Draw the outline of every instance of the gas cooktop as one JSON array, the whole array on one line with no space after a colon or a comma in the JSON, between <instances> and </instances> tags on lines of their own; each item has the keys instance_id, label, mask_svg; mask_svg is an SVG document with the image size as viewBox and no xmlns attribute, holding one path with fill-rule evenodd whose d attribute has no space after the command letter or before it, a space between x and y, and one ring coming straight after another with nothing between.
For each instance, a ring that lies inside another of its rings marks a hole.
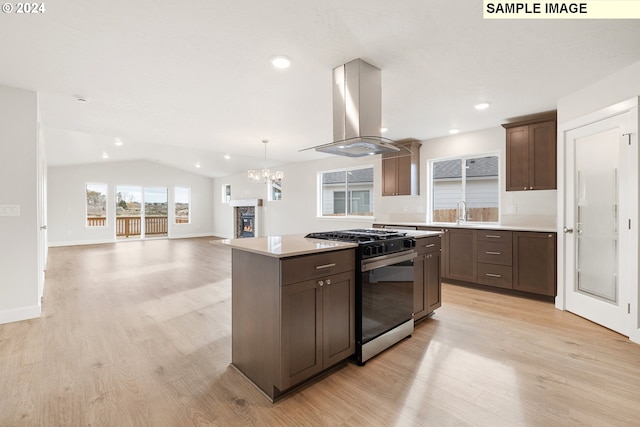
<instances>
[{"instance_id":1,"label":"gas cooktop","mask_svg":"<svg viewBox=\"0 0 640 427\"><path fill-rule=\"evenodd\" d=\"M323 232L316 232L308 234L304 237L312 238L360 243L365 243L390 239L394 239L404 237L408 233L385 229L354 229L350 230L346 230Z\"/></svg>"}]
</instances>

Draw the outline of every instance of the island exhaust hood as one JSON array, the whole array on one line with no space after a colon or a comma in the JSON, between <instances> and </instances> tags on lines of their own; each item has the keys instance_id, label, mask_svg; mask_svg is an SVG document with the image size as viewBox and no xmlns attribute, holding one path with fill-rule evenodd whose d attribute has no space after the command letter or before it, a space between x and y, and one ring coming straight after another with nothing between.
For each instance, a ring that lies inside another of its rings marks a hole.
<instances>
[{"instance_id":1,"label":"island exhaust hood","mask_svg":"<svg viewBox=\"0 0 640 427\"><path fill-rule=\"evenodd\" d=\"M359 58L333 69L333 120L334 142L304 149L299 151L314 149L320 152L351 157L359 157L384 153L401 151L398 147L392 144L392 140L380 136L381 128L381 70Z\"/></svg>"}]
</instances>

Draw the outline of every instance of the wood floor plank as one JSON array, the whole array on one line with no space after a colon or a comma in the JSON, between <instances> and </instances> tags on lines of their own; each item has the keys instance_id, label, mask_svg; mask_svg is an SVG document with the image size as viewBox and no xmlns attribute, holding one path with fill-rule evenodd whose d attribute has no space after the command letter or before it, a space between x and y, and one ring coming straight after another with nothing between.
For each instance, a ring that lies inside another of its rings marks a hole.
<instances>
[{"instance_id":1,"label":"wood floor plank","mask_svg":"<svg viewBox=\"0 0 640 427\"><path fill-rule=\"evenodd\" d=\"M640 347L617 334L574 315L557 310L549 303L452 285L443 284L443 304L432 317L416 325L415 334L367 362L364 368L350 362L273 405L231 365L231 252L225 247L211 244L209 238L141 241L101 245L51 248L41 318L0 326L0 426L381 426L637 426L640 415Z\"/></svg>"}]
</instances>

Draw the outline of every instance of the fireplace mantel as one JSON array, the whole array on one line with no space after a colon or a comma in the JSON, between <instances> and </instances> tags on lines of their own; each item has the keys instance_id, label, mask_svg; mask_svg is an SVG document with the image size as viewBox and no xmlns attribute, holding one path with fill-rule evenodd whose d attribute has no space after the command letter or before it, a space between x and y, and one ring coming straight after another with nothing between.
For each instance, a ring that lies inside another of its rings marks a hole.
<instances>
[{"instance_id":1,"label":"fireplace mantel","mask_svg":"<svg viewBox=\"0 0 640 427\"><path fill-rule=\"evenodd\" d=\"M238 199L236 200L232 200L229 202L229 206L234 207L255 206L262 206L263 204L263 199Z\"/></svg>"}]
</instances>

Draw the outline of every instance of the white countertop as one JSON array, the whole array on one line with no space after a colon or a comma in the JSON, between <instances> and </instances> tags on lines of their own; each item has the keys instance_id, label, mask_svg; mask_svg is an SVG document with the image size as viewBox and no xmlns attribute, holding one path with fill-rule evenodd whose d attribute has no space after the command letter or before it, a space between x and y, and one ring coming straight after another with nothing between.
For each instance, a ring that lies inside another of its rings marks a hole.
<instances>
[{"instance_id":1,"label":"white countertop","mask_svg":"<svg viewBox=\"0 0 640 427\"><path fill-rule=\"evenodd\" d=\"M293 235L271 236L235 239L227 239L212 241L212 243L228 245L232 248L263 255L280 258L324 252L357 247L356 243L334 241L317 239L305 238L305 234L291 234Z\"/></svg>"},{"instance_id":2,"label":"white countertop","mask_svg":"<svg viewBox=\"0 0 640 427\"><path fill-rule=\"evenodd\" d=\"M557 232L556 228L552 226L534 226L506 225L491 223L462 223L458 224L454 223L437 223L415 222L390 222L377 222L374 224L382 224L387 227L385 228L394 229L394 226L403 227L438 227L452 229L450 228L473 229L504 230L507 231L524 231L547 232Z\"/></svg>"}]
</instances>

